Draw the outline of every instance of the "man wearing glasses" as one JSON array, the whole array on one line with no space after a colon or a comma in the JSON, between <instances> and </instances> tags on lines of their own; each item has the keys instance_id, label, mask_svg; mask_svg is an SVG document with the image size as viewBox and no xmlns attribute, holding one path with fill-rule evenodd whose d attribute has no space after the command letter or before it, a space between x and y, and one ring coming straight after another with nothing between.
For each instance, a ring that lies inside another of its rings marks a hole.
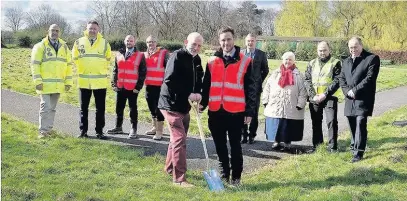
<instances>
[{"instance_id":1,"label":"man wearing glasses","mask_svg":"<svg viewBox=\"0 0 407 201\"><path fill-rule=\"evenodd\" d=\"M151 35L146 38L147 50L144 54L146 62L147 69L147 73L145 81L146 88L146 92L145 97L146 98L151 115L152 119L152 128L144 134L150 135L154 135L153 138L155 140L161 140L163 133L164 117L158 108L157 109L161 86L164 78L165 68L168 58L168 52L165 48L157 47L157 40L158 39Z\"/></svg>"}]
</instances>

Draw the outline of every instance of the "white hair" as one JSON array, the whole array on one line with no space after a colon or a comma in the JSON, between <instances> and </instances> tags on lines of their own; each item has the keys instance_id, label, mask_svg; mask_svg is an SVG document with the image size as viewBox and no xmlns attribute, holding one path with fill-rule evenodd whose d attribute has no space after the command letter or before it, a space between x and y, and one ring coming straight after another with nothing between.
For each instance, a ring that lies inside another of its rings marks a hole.
<instances>
[{"instance_id":1,"label":"white hair","mask_svg":"<svg viewBox=\"0 0 407 201\"><path fill-rule=\"evenodd\" d=\"M282 58L283 60L287 58L291 58L294 62L295 60L295 54L293 52L289 51L290 52L285 52L282 56Z\"/></svg>"}]
</instances>

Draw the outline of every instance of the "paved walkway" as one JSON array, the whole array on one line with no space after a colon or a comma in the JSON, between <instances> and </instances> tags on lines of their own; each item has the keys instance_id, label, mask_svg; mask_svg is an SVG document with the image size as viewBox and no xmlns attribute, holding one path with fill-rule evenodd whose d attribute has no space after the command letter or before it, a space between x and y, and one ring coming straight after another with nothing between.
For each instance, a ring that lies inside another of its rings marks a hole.
<instances>
[{"instance_id":1,"label":"paved walkway","mask_svg":"<svg viewBox=\"0 0 407 201\"><path fill-rule=\"evenodd\" d=\"M2 112L10 114L23 119L38 125L38 111L40 98L2 89L1 100ZM244 164L245 172L250 172L267 164L271 164L289 154L279 152L271 151L271 143L265 140L264 129L262 125L258 131L257 142L251 145L247 144L243 144ZM153 155L157 153L165 156L169 139L168 135L161 141L154 141L151 136L141 135L139 139L126 139L126 135L114 135L116 136L107 135L111 137L110 141L121 144L122 145L143 148L146 155ZM63 103L59 103L57 107L57 113L55 121L55 129L56 129L71 135L77 135L79 131L79 109L75 106ZM374 116L380 115L388 110L400 107L407 104L407 86L377 93L376 98L376 104L374 112ZM206 164L201 142L198 137L193 136L188 138L187 145L188 168L204 170ZM304 135L304 140L293 144L298 145L294 151L302 151L306 148L309 148L312 143L311 122L309 112L306 112ZM211 138L207 138L207 143L209 155L211 159L210 162L213 167L217 167L217 159L214 144ZM339 132L347 130L347 124L343 115L344 104L339 104L339 109L338 113L339 121ZM95 136L92 130L94 127L94 110L89 112L89 135ZM105 130L114 126L115 119L114 115L106 114L106 125ZM142 134L148 129L148 125L139 123L138 133ZM126 120L123 126L125 130L130 130L130 125L129 120ZM326 134L326 125L324 129Z\"/></svg>"}]
</instances>

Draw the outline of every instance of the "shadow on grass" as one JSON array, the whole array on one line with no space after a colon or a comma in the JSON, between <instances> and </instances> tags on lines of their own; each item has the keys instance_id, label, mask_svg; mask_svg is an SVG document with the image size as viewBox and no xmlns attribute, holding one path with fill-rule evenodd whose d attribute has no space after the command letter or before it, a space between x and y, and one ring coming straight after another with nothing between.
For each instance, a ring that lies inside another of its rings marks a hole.
<instances>
[{"instance_id":1,"label":"shadow on grass","mask_svg":"<svg viewBox=\"0 0 407 201\"><path fill-rule=\"evenodd\" d=\"M151 156L157 154L164 156L166 156L168 148L169 140L169 136L165 134L161 141L152 140L152 136L143 135L139 135L137 139L127 139L125 135L109 135L109 140L122 143L130 147L143 149L144 156ZM270 159L279 160L281 153L275 152L271 150L271 144L273 143L262 141L257 141L256 143L249 146L242 145L242 151L244 156L252 157L262 159ZM192 137L187 137L187 159L205 159L205 156L202 143L200 139ZM208 154L211 159L217 159L216 151L214 143L211 138L207 138L206 142ZM298 146L293 148L293 153L300 153L304 148Z\"/></svg>"},{"instance_id":2,"label":"shadow on grass","mask_svg":"<svg viewBox=\"0 0 407 201\"><path fill-rule=\"evenodd\" d=\"M369 135L368 134L367 145L368 147L372 149L378 149L383 150L379 148L381 147L381 146L387 143L398 144L407 144L407 138L403 137L390 137L378 139L369 139ZM338 140L339 150L342 151L349 151L350 145L350 139L348 140Z\"/></svg>"},{"instance_id":3,"label":"shadow on grass","mask_svg":"<svg viewBox=\"0 0 407 201\"><path fill-rule=\"evenodd\" d=\"M393 181L397 181L401 183L407 183L407 174L399 173L391 169L387 168L381 169L377 168L359 167L355 167L342 176L329 177L324 180L305 181L281 182L273 182L275 181L253 184L245 184L245 188L249 191L269 191L274 188L284 186L289 187L291 186L297 188L306 188L311 190L324 189L329 188L335 186L341 186L374 185L381 184L381 185L389 183Z\"/></svg>"}]
</instances>

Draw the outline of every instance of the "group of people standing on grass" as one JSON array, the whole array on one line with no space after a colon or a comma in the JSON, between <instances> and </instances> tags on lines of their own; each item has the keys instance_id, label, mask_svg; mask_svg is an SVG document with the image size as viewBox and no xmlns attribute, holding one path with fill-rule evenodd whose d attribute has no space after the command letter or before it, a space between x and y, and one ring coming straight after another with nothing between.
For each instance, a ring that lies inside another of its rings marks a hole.
<instances>
[{"instance_id":1,"label":"group of people standing on grass","mask_svg":"<svg viewBox=\"0 0 407 201\"><path fill-rule=\"evenodd\" d=\"M208 126L214 142L219 160L222 179L234 186L239 186L243 167L243 160L241 143L253 144L257 132L260 103L265 107L266 124L265 131L267 140L272 141L274 149L289 149L292 141L301 141L303 136L305 107L308 101L312 120L314 148L323 143L322 123L323 111L325 111L328 130L328 150L333 152L337 150L338 125L337 118L338 95L340 87L345 97L345 112L352 135L351 146L353 156L352 163L363 159L367 138L367 117L372 115L378 73L380 65L379 57L364 50L361 39L353 36L348 43L350 56L341 62L330 54L330 45L324 41L317 43L318 58L309 62L304 76L295 65L295 54L291 52L283 53L281 65L277 69L271 72L263 88L262 85L269 73L267 57L264 52L256 48L256 35L248 34L245 40L247 48L242 49L234 44L235 34L233 28L225 27L218 31L220 48L209 58L204 72L199 54L204 39L198 32L190 33L184 43L185 47L169 54L167 50L157 47L157 38L151 35L146 39L147 51L142 53L135 48L136 37L127 35L124 41L126 47L116 54L111 81L109 77L109 66L112 55L109 43L99 32L99 24L95 21L89 21L83 37L76 40L71 53L65 42L59 38L59 27L55 24L50 26L47 37L33 47L31 61L32 76L41 99L39 118L39 137L44 138L51 134L55 114L55 110L60 94L72 87L72 63L76 65L77 83L79 88L80 110L79 138L88 138L88 109L92 93L95 97L96 113L96 138L106 139L103 129L105 125L105 109L106 93L109 83L116 94L116 126L108 130L108 134L123 134L123 113L127 101L129 102L131 127L128 138L137 138L137 125L138 121L137 98L142 87L146 84L146 99L152 116L153 128L145 133L154 135L153 139L158 140L162 139L164 120L169 124L170 138L164 171L173 176L173 184L183 187L194 186L186 181L186 142L190 119L189 114L191 107L189 101L197 102L200 111L208 110ZM227 146L227 138L230 145L230 158Z\"/></svg>"}]
</instances>

